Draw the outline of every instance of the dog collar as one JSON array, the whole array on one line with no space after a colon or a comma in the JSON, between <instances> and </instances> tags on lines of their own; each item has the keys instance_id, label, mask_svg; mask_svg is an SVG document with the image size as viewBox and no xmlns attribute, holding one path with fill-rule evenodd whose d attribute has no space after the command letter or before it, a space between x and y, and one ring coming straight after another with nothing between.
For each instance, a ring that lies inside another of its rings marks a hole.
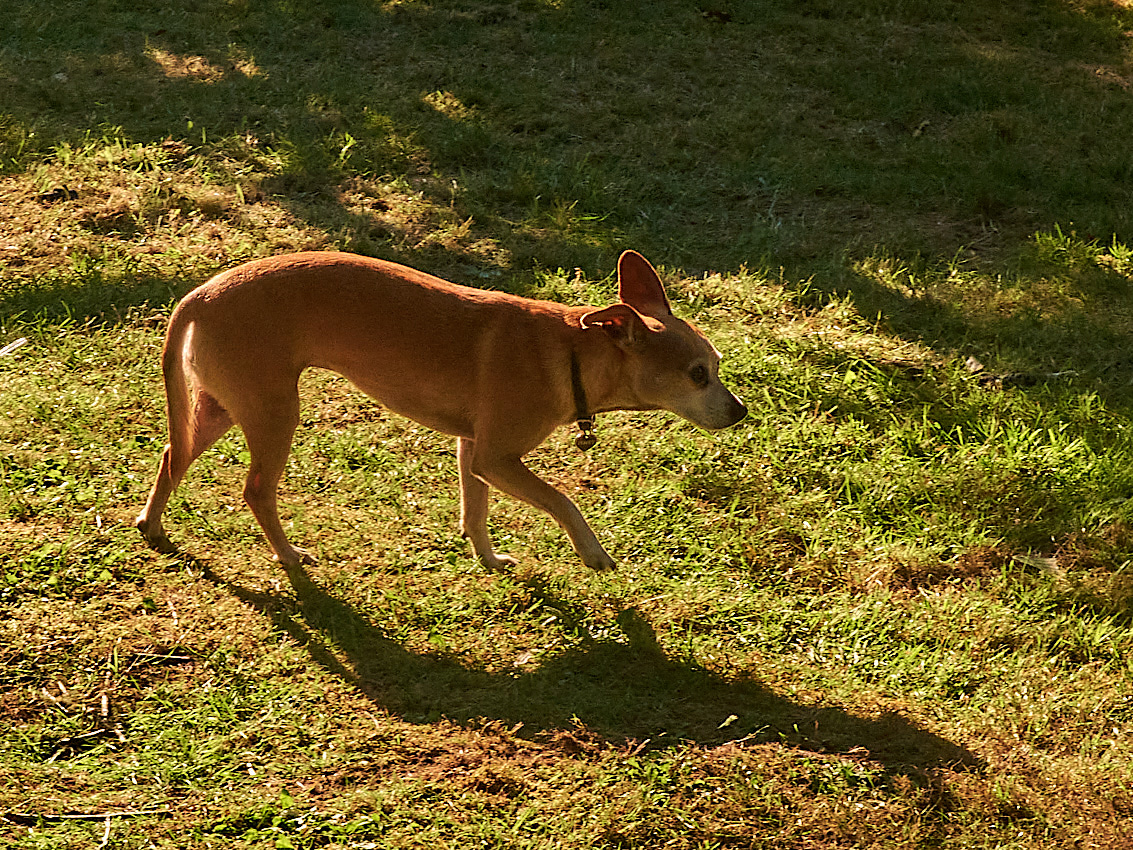
<instances>
[{"instance_id":1,"label":"dog collar","mask_svg":"<svg viewBox=\"0 0 1133 850\"><path fill-rule=\"evenodd\" d=\"M594 446L597 441L594 431L594 417L589 413L585 390L582 384L580 366L576 352L572 348L570 366L572 391L575 407L575 418L581 432L575 441L577 448L585 452Z\"/></svg>"}]
</instances>

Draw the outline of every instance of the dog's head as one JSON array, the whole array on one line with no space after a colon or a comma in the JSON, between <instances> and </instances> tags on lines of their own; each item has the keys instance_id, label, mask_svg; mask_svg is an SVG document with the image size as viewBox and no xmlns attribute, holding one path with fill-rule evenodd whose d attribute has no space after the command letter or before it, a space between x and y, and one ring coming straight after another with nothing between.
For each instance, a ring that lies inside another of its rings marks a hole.
<instances>
[{"instance_id":1,"label":"dog's head","mask_svg":"<svg viewBox=\"0 0 1133 850\"><path fill-rule=\"evenodd\" d=\"M633 251L625 251L619 259L618 270L620 303L586 314L582 319L583 328L602 328L626 355L628 389L634 396L634 406L643 409L666 409L705 429L721 429L736 424L746 416L747 408L719 381L720 354L697 328L673 315L661 282L655 270L644 257Z\"/></svg>"}]
</instances>

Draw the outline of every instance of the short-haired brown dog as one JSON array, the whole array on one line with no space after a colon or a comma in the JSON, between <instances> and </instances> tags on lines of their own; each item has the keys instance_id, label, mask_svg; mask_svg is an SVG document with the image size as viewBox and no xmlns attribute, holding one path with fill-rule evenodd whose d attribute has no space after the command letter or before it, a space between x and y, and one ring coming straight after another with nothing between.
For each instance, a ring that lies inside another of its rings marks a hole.
<instances>
[{"instance_id":1,"label":"short-haired brown dog","mask_svg":"<svg viewBox=\"0 0 1133 850\"><path fill-rule=\"evenodd\" d=\"M162 360L170 433L155 484L136 524L150 546L162 552L175 551L160 522L167 500L192 462L235 423L243 429L251 459L243 494L281 564L291 567L313 559L288 541L277 513L277 489L300 417L298 378L309 367L332 369L395 412L458 438L462 530L482 564L495 569L516 561L493 550L486 526L491 486L549 513L569 536L583 562L596 570L615 566L572 501L529 470L521 459L559 426L579 420L588 441L591 416L604 411L666 409L708 430L732 426L746 416L746 408L718 379L719 353L697 329L674 316L655 270L640 254L627 250L618 262L619 302L605 308L569 306L461 286L397 264L344 253L301 253L250 262L219 274L187 295L171 314Z\"/></svg>"}]
</instances>

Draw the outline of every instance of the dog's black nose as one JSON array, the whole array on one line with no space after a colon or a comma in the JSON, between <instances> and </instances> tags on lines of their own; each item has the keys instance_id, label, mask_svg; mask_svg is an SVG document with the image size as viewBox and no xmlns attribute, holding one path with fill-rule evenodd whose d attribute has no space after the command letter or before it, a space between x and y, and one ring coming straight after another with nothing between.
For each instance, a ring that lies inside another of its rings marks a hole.
<instances>
[{"instance_id":1,"label":"dog's black nose","mask_svg":"<svg viewBox=\"0 0 1133 850\"><path fill-rule=\"evenodd\" d=\"M738 399L734 399L734 404L732 412L732 418L728 425L729 427L738 423L744 419L748 414L748 410L744 404Z\"/></svg>"}]
</instances>

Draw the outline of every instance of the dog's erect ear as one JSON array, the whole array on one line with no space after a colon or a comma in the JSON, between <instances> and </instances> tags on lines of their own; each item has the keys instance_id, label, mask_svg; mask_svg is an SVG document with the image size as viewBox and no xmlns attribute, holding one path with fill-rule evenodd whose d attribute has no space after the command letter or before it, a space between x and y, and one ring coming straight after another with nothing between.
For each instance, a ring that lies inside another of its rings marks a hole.
<instances>
[{"instance_id":1,"label":"dog's erect ear","mask_svg":"<svg viewBox=\"0 0 1133 850\"><path fill-rule=\"evenodd\" d=\"M623 303L610 306L584 315L581 319L581 324L584 329L595 327L601 328L617 343L632 344L641 338L648 330L641 316L631 307Z\"/></svg>"},{"instance_id":2,"label":"dog's erect ear","mask_svg":"<svg viewBox=\"0 0 1133 850\"><path fill-rule=\"evenodd\" d=\"M618 263L619 297L622 302L631 306L641 313L659 319L663 319L671 315L671 309L658 275L650 263L640 254L635 251L627 250L621 256Z\"/></svg>"}]
</instances>

